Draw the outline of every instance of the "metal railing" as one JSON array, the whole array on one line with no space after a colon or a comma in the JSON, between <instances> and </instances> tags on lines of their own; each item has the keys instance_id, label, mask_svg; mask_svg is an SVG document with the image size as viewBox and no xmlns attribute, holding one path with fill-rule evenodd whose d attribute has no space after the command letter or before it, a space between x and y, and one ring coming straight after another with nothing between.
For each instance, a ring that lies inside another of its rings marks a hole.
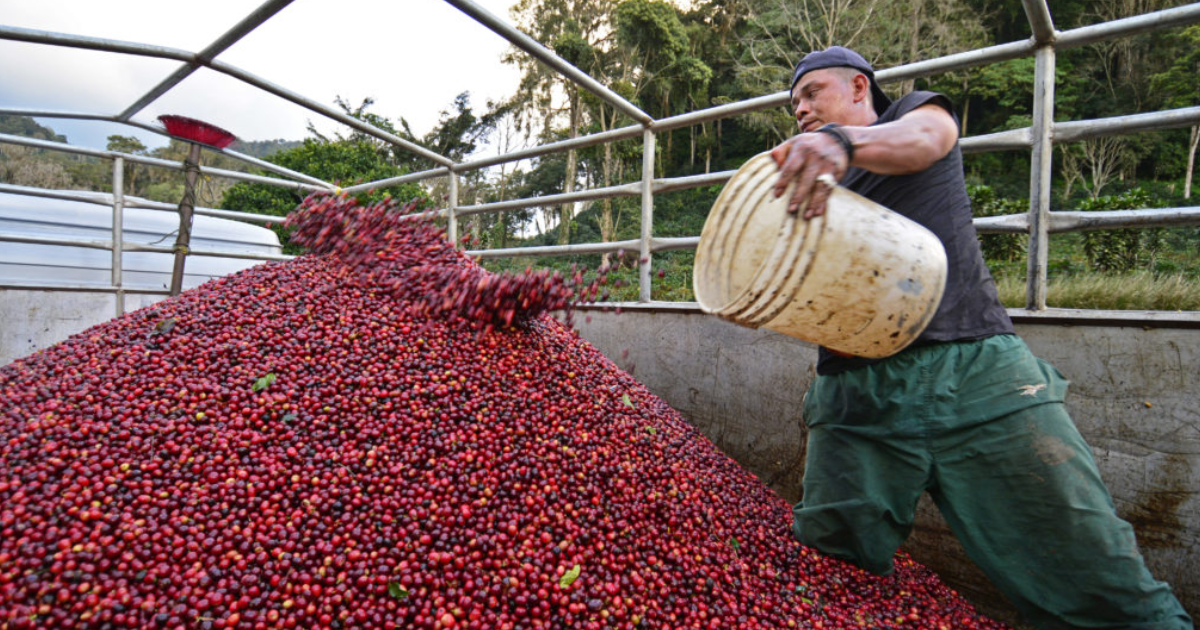
<instances>
[{"instance_id":1,"label":"metal railing","mask_svg":"<svg viewBox=\"0 0 1200 630\"><path fill-rule=\"evenodd\" d=\"M592 254L635 250L639 255L639 303L652 303L650 269L656 252L695 248L700 237L658 238L653 233L653 201L656 194L724 183L735 171L676 178L655 178L653 168L658 133L789 104L787 91L656 120L512 26L468 0L445 0L449 3L637 122L630 126L458 163L216 59L217 55L287 5L290 0L270 0L200 53L136 43L0 26L0 39L5 39L178 60L185 65L117 115L0 108L0 114L114 121L161 133L161 129L133 121L131 117L175 86L198 67L211 68L436 163L432 169L344 188L346 193L438 178L448 178L448 204L438 213L448 221L448 238L457 243L458 219L477 214L620 197L641 198L641 234L638 240L468 251L482 258ZM1022 0L1033 34L1032 38L879 70L875 76L883 84L1031 56L1036 60L1032 126L960 140L963 153L1022 150L1031 152L1030 211L1019 215L975 219L980 233L1028 233L1027 312L1045 312L1048 235L1052 232L1115 228L1200 225L1200 207L1077 213L1050 211L1052 146L1099 137L1200 125L1200 106L1095 120L1054 122L1055 51L1153 31L1200 23L1200 3L1060 32L1055 29L1046 0ZM642 139L642 172L640 181L555 195L458 206L458 176L492 166L628 139ZM183 164L141 156L79 148L68 145L0 134L0 142L42 149L66 151L114 160L113 193L100 201L114 207L113 242L91 244L113 248L113 290L121 294L120 251L134 251L120 240L119 217L123 207L131 207L123 193L122 166L125 161L182 170ZM201 167L206 175L306 190L338 190L333 184L231 151L210 149L292 180ZM199 208L196 213L269 222L280 218ZM56 196L53 191L35 191L0 184L0 192ZM176 206L141 202L136 206L173 211ZM74 242L42 239L38 242L78 245ZM58 291L63 287L38 287Z\"/></svg>"}]
</instances>

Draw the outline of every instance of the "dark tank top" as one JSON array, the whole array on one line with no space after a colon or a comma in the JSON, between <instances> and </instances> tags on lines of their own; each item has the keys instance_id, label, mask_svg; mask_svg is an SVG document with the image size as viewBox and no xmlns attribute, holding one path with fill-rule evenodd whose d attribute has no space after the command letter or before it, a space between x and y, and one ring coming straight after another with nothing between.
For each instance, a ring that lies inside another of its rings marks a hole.
<instances>
[{"instance_id":1,"label":"dark tank top","mask_svg":"<svg viewBox=\"0 0 1200 630\"><path fill-rule=\"evenodd\" d=\"M909 218L929 229L941 240L946 252L948 265L945 291L939 308L925 330L910 347L939 342L981 339L992 335L1013 333L1012 323L998 297L995 283L984 261L972 220L972 214L964 180L961 151L957 143L947 155L924 171L907 175L883 175L852 167L840 182L845 187ZM895 100L873 125L895 121L920 106L931 103L941 106L954 115L949 100L935 92L917 91ZM817 374L832 374L883 360L840 356L821 347L819 355Z\"/></svg>"}]
</instances>

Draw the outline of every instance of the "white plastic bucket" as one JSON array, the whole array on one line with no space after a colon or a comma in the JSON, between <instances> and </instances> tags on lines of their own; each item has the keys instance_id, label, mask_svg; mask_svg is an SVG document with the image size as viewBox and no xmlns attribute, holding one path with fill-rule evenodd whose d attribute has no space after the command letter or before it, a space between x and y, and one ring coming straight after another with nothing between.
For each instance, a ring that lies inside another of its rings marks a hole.
<instances>
[{"instance_id":1,"label":"white plastic bucket","mask_svg":"<svg viewBox=\"0 0 1200 630\"><path fill-rule=\"evenodd\" d=\"M749 160L728 182L708 215L695 255L694 292L700 307L707 312L749 327L763 327L851 355L876 358L892 355L912 343L924 330L941 302L946 276L946 253L934 233L909 219L840 186L833 187L824 215L807 220L786 210L791 191L776 199L771 192L779 172L768 152Z\"/></svg>"}]
</instances>

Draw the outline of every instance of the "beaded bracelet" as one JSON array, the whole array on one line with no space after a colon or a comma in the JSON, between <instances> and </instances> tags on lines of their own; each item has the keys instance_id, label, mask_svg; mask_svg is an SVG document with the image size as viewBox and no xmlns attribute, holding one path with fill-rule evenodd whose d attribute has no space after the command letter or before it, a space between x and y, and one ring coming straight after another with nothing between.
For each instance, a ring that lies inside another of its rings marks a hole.
<instances>
[{"instance_id":1,"label":"beaded bracelet","mask_svg":"<svg viewBox=\"0 0 1200 630\"><path fill-rule=\"evenodd\" d=\"M852 142L844 130L840 128L841 126L835 123L829 123L815 130L815 131L825 133L835 138L844 150L847 156L847 164L853 161L855 150Z\"/></svg>"}]
</instances>

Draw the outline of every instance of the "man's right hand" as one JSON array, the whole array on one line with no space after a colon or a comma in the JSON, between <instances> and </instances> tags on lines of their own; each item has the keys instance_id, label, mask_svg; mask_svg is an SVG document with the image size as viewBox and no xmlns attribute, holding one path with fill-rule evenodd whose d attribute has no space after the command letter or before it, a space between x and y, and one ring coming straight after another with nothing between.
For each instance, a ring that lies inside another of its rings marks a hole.
<instances>
[{"instance_id":1,"label":"man's right hand","mask_svg":"<svg viewBox=\"0 0 1200 630\"><path fill-rule=\"evenodd\" d=\"M774 197L781 197L793 182L796 184L788 204L788 212L795 213L804 207L803 218L808 219L824 214L831 187L822 183L817 179L822 175L830 175L835 183L844 176L849 167L848 155L836 139L827 133L800 133L772 149L770 153L780 171L780 175L774 187Z\"/></svg>"}]
</instances>

